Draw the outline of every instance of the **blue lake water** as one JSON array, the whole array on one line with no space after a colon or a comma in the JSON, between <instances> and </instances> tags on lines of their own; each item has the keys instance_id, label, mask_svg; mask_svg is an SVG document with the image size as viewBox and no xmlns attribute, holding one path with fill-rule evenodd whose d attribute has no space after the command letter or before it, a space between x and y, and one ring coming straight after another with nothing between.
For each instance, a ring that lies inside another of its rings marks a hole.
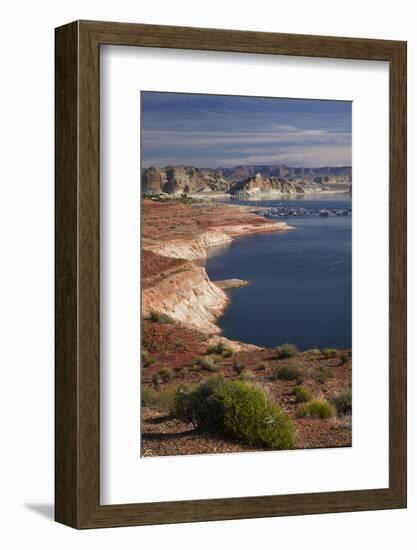
<instances>
[{"instance_id":1,"label":"blue lake water","mask_svg":"<svg viewBox=\"0 0 417 550\"><path fill-rule=\"evenodd\" d=\"M351 301L352 297L351 254L351 236L352 222L351 215L322 217L308 214L304 216L289 216L283 220L296 229L290 231L239 237L233 245L217 251L206 261L206 268L211 280L238 278L250 281L249 286L228 291L232 301L218 322L225 337L268 347L276 346L286 342L295 344L302 350L317 347L331 347L346 349L351 347ZM277 206L313 209L351 209L351 200L349 196L329 195L325 197L282 201L256 201L257 206ZM238 201L253 206L254 202Z\"/></svg>"}]
</instances>

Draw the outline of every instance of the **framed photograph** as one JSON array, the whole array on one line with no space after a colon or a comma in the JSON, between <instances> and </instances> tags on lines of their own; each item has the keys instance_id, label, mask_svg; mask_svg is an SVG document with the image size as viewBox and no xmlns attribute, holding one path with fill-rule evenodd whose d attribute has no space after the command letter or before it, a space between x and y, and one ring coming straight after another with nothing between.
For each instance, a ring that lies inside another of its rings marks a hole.
<instances>
[{"instance_id":1,"label":"framed photograph","mask_svg":"<svg viewBox=\"0 0 417 550\"><path fill-rule=\"evenodd\" d=\"M400 508L406 507L406 42L86 21L76 21L56 29L56 520L77 529Z\"/></svg>"}]
</instances>

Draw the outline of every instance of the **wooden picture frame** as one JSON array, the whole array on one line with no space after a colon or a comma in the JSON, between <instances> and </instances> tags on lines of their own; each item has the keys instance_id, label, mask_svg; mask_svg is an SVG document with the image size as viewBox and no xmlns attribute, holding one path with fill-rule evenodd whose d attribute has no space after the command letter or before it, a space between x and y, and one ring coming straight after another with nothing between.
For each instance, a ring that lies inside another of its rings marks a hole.
<instances>
[{"instance_id":1,"label":"wooden picture frame","mask_svg":"<svg viewBox=\"0 0 417 550\"><path fill-rule=\"evenodd\" d=\"M331 37L86 21L77 21L56 29L56 329L55 337L56 355L56 473L55 520L75 528L91 528L281 516L401 508L406 507L406 42ZM389 62L390 107L389 154L390 201L389 284L389 488L304 494L114 505L100 505L100 486L99 449L100 442L99 267L99 66L100 46L107 44L150 47L381 61Z\"/></svg>"}]
</instances>

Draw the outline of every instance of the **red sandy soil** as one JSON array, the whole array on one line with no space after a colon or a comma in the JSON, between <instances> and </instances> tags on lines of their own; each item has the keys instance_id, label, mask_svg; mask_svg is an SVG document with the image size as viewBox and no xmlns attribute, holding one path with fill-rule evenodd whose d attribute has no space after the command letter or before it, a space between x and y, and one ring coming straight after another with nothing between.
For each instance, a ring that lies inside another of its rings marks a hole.
<instances>
[{"instance_id":1,"label":"red sandy soil","mask_svg":"<svg viewBox=\"0 0 417 550\"><path fill-rule=\"evenodd\" d=\"M220 230L224 227L236 225L245 225L252 226L274 224L273 222L257 215L252 207L236 205L221 205L183 204L178 201L165 201L160 203L145 199L142 203L142 238L143 242L156 239L169 240L176 238L196 237L200 233L209 230Z\"/></svg>"},{"instance_id":2,"label":"red sandy soil","mask_svg":"<svg viewBox=\"0 0 417 550\"><path fill-rule=\"evenodd\" d=\"M293 420L296 430L296 448L322 448L351 446L351 418L311 419L295 419L295 411L298 405L292 393L296 382L292 381L271 380L271 374L276 367L286 365L295 359L304 364L307 370L307 376L301 385L311 392L313 399L331 399L349 387L351 382L351 364L350 351L337 351L337 358L325 359L322 354L317 356L307 353L299 353L295 358L278 360L274 349L260 349L236 352L231 358L221 358L217 361L221 368L219 373L226 379L239 379L233 368L233 363L237 362L245 366L245 371L252 373L253 378L251 382L260 384L272 400L280 406ZM165 366L173 370L173 376L169 383L160 382L161 390L184 383L200 383L214 375L195 364L196 359L207 356L207 336L176 323L160 324L144 319L143 324L143 345L155 360L155 364L142 368L143 384L151 385L152 374L157 373ZM148 408L142 408L143 455L147 456L248 451L261 449L228 440L217 434L203 434L193 431L192 426L169 417L166 413ZM348 363L341 364L341 355L348 355ZM324 373L323 377L317 381L317 373Z\"/></svg>"},{"instance_id":3,"label":"red sandy soil","mask_svg":"<svg viewBox=\"0 0 417 550\"><path fill-rule=\"evenodd\" d=\"M187 261L185 260L163 256L159 255L147 250L142 250L141 256L142 284L143 288L153 284L158 275L179 267L187 263Z\"/></svg>"}]
</instances>

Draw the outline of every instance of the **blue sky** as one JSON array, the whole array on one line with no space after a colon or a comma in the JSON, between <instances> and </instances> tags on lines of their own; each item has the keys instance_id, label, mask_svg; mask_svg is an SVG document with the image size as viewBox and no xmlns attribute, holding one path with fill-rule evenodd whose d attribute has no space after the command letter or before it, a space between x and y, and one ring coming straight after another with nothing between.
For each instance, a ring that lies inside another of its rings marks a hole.
<instances>
[{"instance_id":1,"label":"blue sky","mask_svg":"<svg viewBox=\"0 0 417 550\"><path fill-rule=\"evenodd\" d=\"M186 164L201 167L225 167L243 164L277 164L282 163L292 166L302 166L315 167L328 165L339 166L351 164L351 102L230 96L145 92L141 92L142 158L142 167L156 166L161 167L171 164Z\"/></svg>"}]
</instances>

